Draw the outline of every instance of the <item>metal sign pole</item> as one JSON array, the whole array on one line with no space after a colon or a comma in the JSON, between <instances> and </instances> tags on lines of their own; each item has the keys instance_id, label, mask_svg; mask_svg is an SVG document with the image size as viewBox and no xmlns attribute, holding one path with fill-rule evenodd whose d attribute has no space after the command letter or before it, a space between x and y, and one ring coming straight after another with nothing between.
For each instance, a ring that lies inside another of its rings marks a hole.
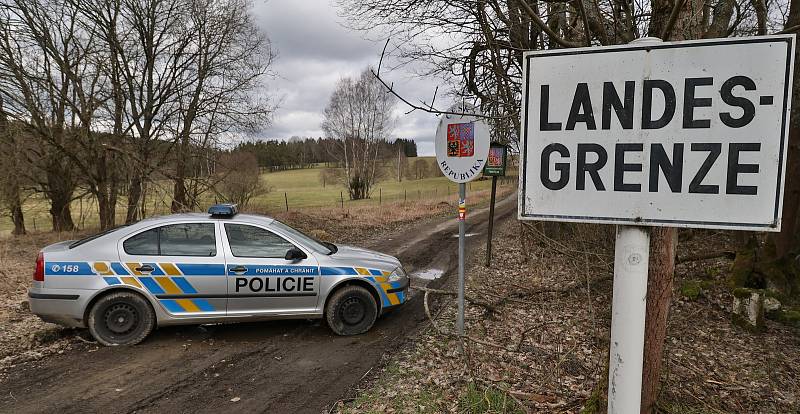
<instances>
[{"instance_id":1,"label":"metal sign pole","mask_svg":"<svg viewBox=\"0 0 800 414\"><path fill-rule=\"evenodd\" d=\"M465 280L465 268L464 264L465 252L465 231L466 209L465 199L466 197L466 183L459 183L459 234L458 257L458 311L456 325L457 335L464 335L464 302Z\"/></svg>"},{"instance_id":2,"label":"metal sign pole","mask_svg":"<svg viewBox=\"0 0 800 414\"><path fill-rule=\"evenodd\" d=\"M608 404L607 408L609 413L636 413L640 411L645 327L647 286L650 238L648 229L643 227L619 225L616 232L610 352L608 387Z\"/></svg>"}]
</instances>

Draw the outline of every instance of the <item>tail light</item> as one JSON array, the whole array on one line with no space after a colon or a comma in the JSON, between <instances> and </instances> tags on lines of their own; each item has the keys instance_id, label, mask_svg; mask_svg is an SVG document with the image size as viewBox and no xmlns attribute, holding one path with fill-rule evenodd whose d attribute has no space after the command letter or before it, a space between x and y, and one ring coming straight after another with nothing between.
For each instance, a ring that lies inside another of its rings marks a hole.
<instances>
[{"instance_id":1,"label":"tail light","mask_svg":"<svg viewBox=\"0 0 800 414\"><path fill-rule=\"evenodd\" d=\"M43 253L39 251L36 261L35 271L33 275L33 280L43 282L44 280L44 262Z\"/></svg>"}]
</instances>

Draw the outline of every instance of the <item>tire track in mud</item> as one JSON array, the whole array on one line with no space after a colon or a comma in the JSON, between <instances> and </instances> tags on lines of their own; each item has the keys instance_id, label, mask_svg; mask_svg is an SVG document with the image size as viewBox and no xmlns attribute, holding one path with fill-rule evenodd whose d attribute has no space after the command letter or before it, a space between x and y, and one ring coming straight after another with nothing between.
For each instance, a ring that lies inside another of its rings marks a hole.
<instances>
[{"instance_id":1,"label":"tire track in mud","mask_svg":"<svg viewBox=\"0 0 800 414\"><path fill-rule=\"evenodd\" d=\"M321 320L280 321L206 326L166 327L158 330L140 346L115 348L87 345L53 356L17 366L0 385L0 413L50 412L69 413L100 412L119 413L142 412L219 412L225 410L245 412L321 412L351 390L371 368L379 363L383 355L400 347L426 322L421 301L413 294L406 306L379 319L371 331L357 337L340 337L333 334ZM411 271L434 268L445 272L441 278L431 281L413 280L411 285L428 284L435 287L444 283L456 265L457 222L453 219L414 224L386 239L365 246L397 256ZM487 208L468 215L468 232L485 235ZM517 198L513 196L498 202L495 220L505 220L515 212ZM467 239L469 245L485 242L485 237L474 236Z\"/></svg>"}]
</instances>

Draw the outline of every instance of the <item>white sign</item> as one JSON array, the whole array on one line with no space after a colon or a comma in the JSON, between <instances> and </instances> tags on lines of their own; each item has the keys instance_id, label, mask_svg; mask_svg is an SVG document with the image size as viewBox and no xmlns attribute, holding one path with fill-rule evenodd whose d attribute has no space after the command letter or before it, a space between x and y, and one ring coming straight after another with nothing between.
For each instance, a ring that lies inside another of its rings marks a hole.
<instances>
[{"instance_id":1,"label":"white sign","mask_svg":"<svg viewBox=\"0 0 800 414\"><path fill-rule=\"evenodd\" d=\"M524 55L525 67L523 91L522 139L519 210L519 219L773 231L780 230L794 51L794 35L770 36L529 52Z\"/></svg>"},{"instance_id":2,"label":"white sign","mask_svg":"<svg viewBox=\"0 0 800 414\"><path fill-rule=\"evenodd\" d=\"M487 159L490 145L489 127L475 116L443 115L437 129L435 147L437 162L442 173L450 180L457 183L466 183L479 176Z\"/></svg>"}]
</instances>

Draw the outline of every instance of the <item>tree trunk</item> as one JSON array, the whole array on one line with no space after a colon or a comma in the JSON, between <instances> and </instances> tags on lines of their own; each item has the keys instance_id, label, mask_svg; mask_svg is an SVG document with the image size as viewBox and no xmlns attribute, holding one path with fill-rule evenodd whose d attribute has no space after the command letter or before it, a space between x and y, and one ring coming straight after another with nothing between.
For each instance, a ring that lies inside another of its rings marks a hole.
<instances>
[{"instance_id":1,"label":"tree trunk","mask_svg":"<svg viewBox=\"0 0 800 414\"><path fill-rule=\"evenodd\" d=\"M767 289L789 297L800 294L800 263L794 259L800 251L800 240L797 233L798 227L797 213L800 206L800 111L796 108L800 108L800 72L795 71L793 80L794 92L792 98L792 111L790 115L783 205L781 231L777 233L770 233L765 244L759 244L755 240L745 239L745 243L740 244L732 270L731 281L735 287ZM786 29L800 24L800 0L791 0ZM795 61L800 55L799 51L795 49Z\"/></svg>"},{"instance_id":2,"label":"tree trunk","mask_svg":"<svg viewBox=\"0 0 800 414\"><path fill-rule=\"evenodd\" d=\"M101 230L105 230L110 228L114 226L114 216L115 214L114 207L109 198L109 196L104 190L100 190L96 195L98 203L98 214L100 222L100 226Z\"/></svg>"},{"instance_id":3,"label":"tree trunk","mask_svg":"<svg viewBox=\"0 0 800 414\"><path fill-rule=\"evenodd\" d=\"M138 220L139 216L139 205L142 192L142 180L138 172L135 172L129 183L128 197L126 217L126 224L130 224Z\"/></svg>"},{"instance_id":4,"label":"tree trunk","mask_svg":"<svg viewBox=\"0 0 800 414\"><path fill-rule=\"evenodd\" d=\"M797 222L797 216L800 205L800 72L795 71L793 81L794 92L792 98L792 112L790 116L789 133L789 144L787 150L787 166L785 178L784 196L781 233L770 233L770 238L775 248L775 259L783 259L791 252L798 248ZM790 7L786 28L800 25L800 0L791 0ZM800 56L800 50L795 47L795 63Z\"/></svg>"},{"instance_id":5,"label":"tree trunk","mask_svg":"<svg viewBox=\"0 0 800 414\"><path fill-rule=\"evenodd\" d=\"M641 413L654 413L660 384L660 376L669 311L671 303L675 260L677 245L677 229L667 227L651 228L651 240L645 327L645 342L643 360ZM702 25L692 11L703 5L699 0L688 0L682 7L671 33L667 33L668 38L663 40L686 40L698 38L702 33ZM651 18L650 36L661 37L666 28L675 2L680 0L667 1L659 0L653 4L653 14Z\"/></svg>"},{"instance_id":6,"label":"tree trunk","mask_svg":"<svg viewBox=\"0 0 800 414\"><path fill-rule=\"evenodd\" d=\"M14 225L14 229L12 231L12 235L23 235L27 233L25 226L24 216L23 211L19 197L19 193L17 191L17 196L11 209L12 220Z\"/></svg>"},{"instance_id":7,"label":"tree trunk","mask_svg":"<svg viewBox=\"0 0 800 414\"><path fill-rule=\"evenodd\" d=\"M71 216L71 194L65 194L62 192L53 192L51 189L51 205L50 212L52 219L52 227L55 232L71 231L75 229L75 226Z\"/></svg>"},{"instance_id":8,"label":"tree trunk","mask_svg":"<svg viewBox=\"0 0 800 414\"><path fill-rule=\"evenodd\" d=\"M51 203L50 211L53 231L59 232L75 230L75 226L71 214L71 204L73 193L75 186L71 179L71 174L61 165L59 160L51 163L47 170L47 188L46 193Z\"/></svg>"},{"instance_id":9,"label":"tree trunk","mask_svg":"<svg viewBox=\"0 0 800 414\"><path fill-rule=\"evenodd\" d=\"M183 137L182 137L178 147L173 193L173 199L171 205L171 212L175 213L179 212L186 211L188 206L187 199L187 195L185 183L186 173L186 163L187 153L189 149L188 133Z\"/></svg>"},{"instance_id":10,"label":"tree trunk","mask_svg":"<svg viewBox=\"0 0 800 414\"><path fill-rule=\"evenodd\" d=\"M663 350L665 340L668 317L672 294L672 288L677 242L677 229L668 227L656 227L651 230L651 244L648 277L643 373L641 407L641 413L653 413L659 389Z\"/></svg>"}]
</instances>

